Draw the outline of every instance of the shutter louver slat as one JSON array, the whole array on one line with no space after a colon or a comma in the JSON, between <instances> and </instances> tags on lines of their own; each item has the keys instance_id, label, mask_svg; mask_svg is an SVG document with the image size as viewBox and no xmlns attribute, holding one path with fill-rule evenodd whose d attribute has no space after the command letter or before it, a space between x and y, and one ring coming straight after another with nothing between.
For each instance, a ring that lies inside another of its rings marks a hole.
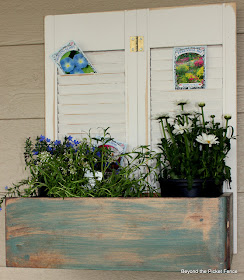
<instances>
[{"instance_id":1,"label":"shutter louver slat","mask_svg":"<svg viewBox=\"0 0 244 280\"><path fill-rule=\"evenodd\" d=\"M77 85L96 84L115 84L124 83L124 73L105 74L97 73L95 74L90 74L70 75L62 75L58 76L59 87L60 86Z\"/></svg>"}]
</instances>

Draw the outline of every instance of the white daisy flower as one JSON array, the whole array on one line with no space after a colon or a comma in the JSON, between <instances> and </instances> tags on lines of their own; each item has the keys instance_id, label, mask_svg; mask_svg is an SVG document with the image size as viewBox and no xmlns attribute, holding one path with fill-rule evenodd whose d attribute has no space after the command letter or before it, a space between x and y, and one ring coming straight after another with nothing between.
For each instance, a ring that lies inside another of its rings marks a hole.
<instances>
[{"instance_id":1,"label":"white daisy flower","mask_svg":"<svg viewBox=\"0 0 244 280\"><path fill-rule=\"evenodd\" d=\"M213 134L211 134L207 135L206 133L202 133L202 135L198 135L196 139L196 141L202 144L208 144L210 148L211 147L213 146L211 145L218 144L219 144L218 138Z\"/></svg>"},{"instance_id":2,"label":"white daisy flower","mask_svg":"<svg viewBox=\"0 0 244 280\"><path fill-rule=\"evenodd\" d=\"M184 123L184 125L175 124L174 127L173 133L177 135L179 134L183 134L185 132L191 131L192 127L191 128L192 123L190 121L187 125L187 123Z\"/></svg>"}]
</instances>

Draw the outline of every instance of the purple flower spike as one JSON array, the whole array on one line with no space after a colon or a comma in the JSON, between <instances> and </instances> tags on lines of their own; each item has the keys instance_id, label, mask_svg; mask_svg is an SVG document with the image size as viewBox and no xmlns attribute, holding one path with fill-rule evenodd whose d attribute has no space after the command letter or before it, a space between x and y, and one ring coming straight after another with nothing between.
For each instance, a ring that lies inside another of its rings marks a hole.
<instances>
[{"instance_id":1,"label":"purple flower spike","mask_svg":"<svg viewBox=\"0 0 244 280\"><path fill-rule=\"evenodd\" d=\"M41 135L39 141L41 142L45 140L45 136Z\"/></svg>"},{"instance_id":2,"label":"purple flower spike","mask_svg":"<svg viewBox=\"0 0 244 280\"><path fill-rule=\"evenodd\" d=\"M55 140L54 144L57 145L61 144L61 141L59 140Z\"/></svg>"}]
</instances>

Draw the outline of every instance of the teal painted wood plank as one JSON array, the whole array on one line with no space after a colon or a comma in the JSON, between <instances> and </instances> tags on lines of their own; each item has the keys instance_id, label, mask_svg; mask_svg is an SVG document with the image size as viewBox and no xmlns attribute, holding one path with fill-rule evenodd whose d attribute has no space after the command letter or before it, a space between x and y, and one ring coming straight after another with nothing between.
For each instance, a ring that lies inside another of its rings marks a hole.
<instances>
[{"instance_id":1,"label":"teal painted wood plank","mask_svg":"<svg viewBox=\"0 0 244 280\"><path fill-rule=\"evenodd\" d=\"M80 269L126 270L175 271L183 269L221 269L228 268L226 256L227 233L226 229L227 203L228 196L217 198L74 198L59 199L53 198L11 198L6 200L6 250L7 266L14 267L38 267Z\"/></svg>"}]
</instances>

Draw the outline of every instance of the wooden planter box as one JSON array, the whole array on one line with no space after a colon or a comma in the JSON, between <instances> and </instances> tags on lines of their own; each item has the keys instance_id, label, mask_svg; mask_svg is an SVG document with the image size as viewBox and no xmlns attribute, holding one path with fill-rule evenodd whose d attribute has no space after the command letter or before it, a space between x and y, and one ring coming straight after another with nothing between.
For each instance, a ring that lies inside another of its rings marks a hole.
<instances>
[{"instance_id":1,"label":"wooden planter box","mask_svg":"<svg viewBox=\"0 0 244 280\"><path fill-rule=\"evenodd\" d=\"M10 198L6 200L6 243L7 267L59 268L78 269L169 271L179 271L183 269L230 269L232 254L232 194L226 194L218 198L74 198L57 199L53 198Z\"/></svg>"}]
</instances>

